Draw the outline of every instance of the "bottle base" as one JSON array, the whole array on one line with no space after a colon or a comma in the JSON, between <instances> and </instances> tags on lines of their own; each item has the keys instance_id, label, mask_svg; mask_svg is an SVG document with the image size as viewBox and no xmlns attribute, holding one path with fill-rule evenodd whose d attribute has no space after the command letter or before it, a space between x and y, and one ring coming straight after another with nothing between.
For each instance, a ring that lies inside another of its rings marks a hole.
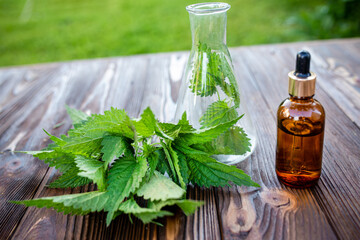
<instances>
[{"instance_id":1,"label":"bottle base","mask_svg":"<svg viewBox=\"0 0 360 240\"><path fill-rule=\"evenodd\" d=\"M295 174L280 172L276 170L277 178L278 176L279 181L288 186L295 188L307 188L316 185L320 177L320 174Z\"/></svg>"}]
</instances>

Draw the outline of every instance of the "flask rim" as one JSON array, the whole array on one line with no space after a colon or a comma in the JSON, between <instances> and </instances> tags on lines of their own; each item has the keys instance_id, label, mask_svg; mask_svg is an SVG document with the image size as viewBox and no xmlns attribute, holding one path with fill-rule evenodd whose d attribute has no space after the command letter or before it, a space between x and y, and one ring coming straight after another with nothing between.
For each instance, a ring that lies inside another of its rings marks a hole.
<instances>
[{"instance_id":1,"label":"flask rim","mask_svg":"<svg viewBox=\"0 0 360 240\"><path fill-rule=\"evenodd\" d=\"M225 12L229 10L231 6L227 3L219 2L209 2L205 3L200 3L189 5L186 8L186 9L189 13L201 15L202 14L209 14Z\"/></svg>"}]
</instances>

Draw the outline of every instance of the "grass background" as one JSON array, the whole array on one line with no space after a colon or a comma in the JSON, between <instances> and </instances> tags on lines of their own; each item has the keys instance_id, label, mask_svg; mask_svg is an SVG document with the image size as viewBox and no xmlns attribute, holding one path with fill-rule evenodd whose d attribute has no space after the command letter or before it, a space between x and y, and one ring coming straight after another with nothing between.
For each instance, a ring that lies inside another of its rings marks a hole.
<instances>
[{"instance_id":1,"label":"grass background","mask_svg":"<svg viewBox=\"0 0 360 240\"><path fill-rule=\"evenodd\" d=\"M0 0L0 66L15 65L66 60L161 52L184 50L189 50L191 46L191 39L188 14L184 8L195 1L161 0L139 0L135 1L113 0ZM227 39L229 47L234 46L317 39L317 36L301 31L301 26L290 18L302 12L311 12L320 4L324 2L319 0L289 0L285 1L269 0L229 0L228 3L232 6L228 13L228 29Z\"/></svg>"}]
</instances>

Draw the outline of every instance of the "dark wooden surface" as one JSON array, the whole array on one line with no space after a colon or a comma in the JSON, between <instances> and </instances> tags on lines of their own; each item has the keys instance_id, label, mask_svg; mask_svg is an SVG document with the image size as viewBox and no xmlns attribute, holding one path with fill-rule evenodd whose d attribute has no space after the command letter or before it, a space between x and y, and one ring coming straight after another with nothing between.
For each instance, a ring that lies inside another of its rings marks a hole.
<instances>
[{"instance_id":1,"label":"dark wooden surface","mask_svg":"<svg viewBox=\"0 0 360 240\"><path fill-rule=\"evenodd\" d=\"M63 190L49 189L45 186L59 174L39 160L23 154L14 154L10 150L39 150L49 142L42 128L56 135L65 133L70 126L64 105L69 105L87 112L102 112L112 106L125 109L131 116L137 117L143 109L150 105L159 119L169 121L174 113L182 73L188 56L188 52L181 52L78 61L17 67L0 68L0 239L210 239L360 239L360 39L346 39L234 48L230 49L233 59L236 73L242 92L242 100L246 103L258 133L259 144L251 158L237 165L251 175L254 180L261 184L261 189L241 187L203 189L198 187L191 187L188 192L188 198L205 200L206 204L194 216L186 217L179 211L175 216L160 220L164 227L151 224L145 225L136 220L132 225L126 217L119 217L106 229L104 212L84 216L66 216L48 209L27 208L9 203L8 201L92 190L93 186ZM276 109L280 102L287 97L287 73L294 69L294 58L297 51L305 48L312 53L312 70L318 74L316 97L324 106L327 113L322 177L315 187L301 190L286 187L278 182L274 168L276 133ZM53 128L57 123L64 123L59 128Z\"/></svg>"}]
</instances>

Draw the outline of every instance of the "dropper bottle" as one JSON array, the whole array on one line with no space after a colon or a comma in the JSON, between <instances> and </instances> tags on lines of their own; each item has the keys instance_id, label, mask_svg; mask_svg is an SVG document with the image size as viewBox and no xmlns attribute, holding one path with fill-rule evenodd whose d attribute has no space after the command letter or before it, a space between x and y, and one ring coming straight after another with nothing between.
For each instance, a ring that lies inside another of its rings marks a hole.
<instances>
[{"instance_id":1,"label":"dropper bottle","mask_svg":"<svg viewBox=\"0 0 360 240\"><path fill-rule=\"evenodd\" d=\"M323 145L325 122L325 112L320 102L313 98L315 92L316 74L310 71L310 63L311 57L309 52L303 50L298 53L296 59L296 70L289 73L289 93L290 97L286 99L280 104L277 114L277 136L276 159L276 173L280 181L286 185L293 187L302 188L309 187L315 184L320 177L321 172Z\"/></svg>"}]
</instances>

